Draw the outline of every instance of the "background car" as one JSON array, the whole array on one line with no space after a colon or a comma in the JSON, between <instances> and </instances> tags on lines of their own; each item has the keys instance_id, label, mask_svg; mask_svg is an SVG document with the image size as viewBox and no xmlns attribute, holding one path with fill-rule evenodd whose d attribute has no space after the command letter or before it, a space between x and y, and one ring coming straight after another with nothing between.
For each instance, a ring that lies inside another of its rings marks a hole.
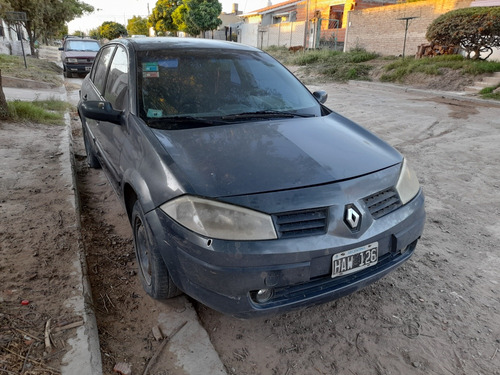
<instances>
[{"instance_id":1,"label":"background car","mask_svg":"<svg viewBox=\"0 0 500 375\"><path fill-rule=\"evenodd\" d=\"M78 109L82 123L88 163L92 168L102 166L126 210L133 230L134 245L143 287L153 298L169 298L183 292L214 309L242 318L281 312L325 302L355 291L377 280L410 258L422 233L425 219L424 198L417 179L404 158L394 149L363 128L325 107L326 93L320 91L312 94L284 67L263 51L240 44L208 40L176 38L136 38L115 40L102 47L90 74L83 81Z\"/></svg>"},{"instance_id":2,"label":"background car","mask_svg":"<svg viewBox=\"0 0 500 375\"><path fill-rule=\"evenodd\" d=\"M63 65L63 73L65 77L70 77L74 74L79 75L86 74L90 71L96 55L100 48L100 44L95 40L76 37L67 37L64 41L63 46L58 49L61 50L61 58Z\"/></svg>"}]
</instances>

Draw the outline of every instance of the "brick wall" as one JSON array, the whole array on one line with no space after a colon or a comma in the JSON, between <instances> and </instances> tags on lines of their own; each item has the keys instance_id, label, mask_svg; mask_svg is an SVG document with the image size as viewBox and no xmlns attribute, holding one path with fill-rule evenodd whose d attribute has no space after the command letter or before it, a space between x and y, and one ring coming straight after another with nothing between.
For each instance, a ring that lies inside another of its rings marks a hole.
<instances>
[{"instance_id":1,"label":"brick wall","mask_svg":"<svg viewBox=\"0 0 500 375\"><path fill-rule=\"evenodd\" d=\"M362 47L369 51L377 52L383 55L402 55L404 43L405 27L406 21L397 19L408 17L417 17L408 21L405 55L410 56L416 54L418 45L429 42L424 38L429 24L440 15L454 9L469 7L472 0L426 0L415 2L389 5L361 10L356 10L349 12L348 21L348 27L345 44L345 51L358 47Z\"/></svg>"}]
</instances>

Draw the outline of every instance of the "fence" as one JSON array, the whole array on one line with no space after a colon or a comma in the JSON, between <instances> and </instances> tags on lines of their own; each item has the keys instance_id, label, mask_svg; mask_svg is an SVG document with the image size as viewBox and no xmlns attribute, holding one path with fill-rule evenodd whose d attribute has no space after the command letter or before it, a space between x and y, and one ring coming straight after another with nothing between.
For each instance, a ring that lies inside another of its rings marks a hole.
<instances>
[{"instance_id":1,"label":"fence","mask_svg":"<svg viewBox=\"0 0 500 375\"><path fill-rule=\"evenodd\" d=\"M283 46L287 47L304 46L304 40L305 36L304 34L305 22L288 22L286 23L282 23L266 26L260 26L258 29L257 47L262 49L271 46Z\"/></svg>"},{"instance_id":2,"label":"fence","mask_svg":"<svg viewBox=\"0 0 500 375\"><path fill-rule=\"evenodd\" d=\"M264 26L257 24L242 24L238 26L238 36L237 41L241 43L251 45L263 49L272 46L297 47L299 46L307 48L327 48L337 50L343 50L343 44L345 33L345 29L338 28L338 20L320 19L316 19L309 22L308 31L306 34L305 21L297 22L286 22L272 25Z\"/></svg>"},{"instance_id":3,"label":"fence","mask_svg":"<svg viewBox=\"0 0 500 375\"><path fill-rule=\"evenodd\" d=\"M242 23L233 28L226 28L226 30L207 31L203 36L208 39L231 40L256 47L262 49L272 46L295 47L302 47L315 49L320 48L325 48L337 50L343 50L345 30L340 28L338 19L314 19L309 22L307 34L305 29L306 25L305 21L295 22L285 22L271 25L263 26L259 24L248 24Z\"/></svg>"},{"instance_id":4,"label":"fence","mask_svg":"<svg viewBox=\"0 0 500 375\"><path fill-rule=\"evenodd\" d=\"M236 28L228 27L227 26L224 30L220 30L206 31L203 36L206 39L224 40L227 41L237 41L237 32Z\"/></svg>"},{"instance_id":5,"label":"fence","mask_svg":"<svg viewBox=\"0 0 500 375\"><path fill-rule=\"evenodd\" d=\"M320 19L314 21L314 48L338 50L343 50L344 41L345 33L345 29L339 29L339 19Z\"/></svg>"}]
</instances>

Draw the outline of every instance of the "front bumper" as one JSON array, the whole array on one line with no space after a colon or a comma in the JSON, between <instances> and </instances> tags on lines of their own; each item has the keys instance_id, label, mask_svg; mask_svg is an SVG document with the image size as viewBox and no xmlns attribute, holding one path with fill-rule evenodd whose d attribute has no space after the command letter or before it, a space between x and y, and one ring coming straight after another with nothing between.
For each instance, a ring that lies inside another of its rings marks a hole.
<instances>
[{"instance_id":1,"label":"front bumper","mask_svg":"<svg viewBox=\"0 0 500 375\"><path fill-rule=\"evenodd\" d=\"M92 65L92 63L88 64L89 63L85 64L80 63L78 64L70 64L68 63L64 65L66 71L72 73L89 73L91 69Z\"/></svg>"},{"instance_id":2,"label":"front bumper","mask_svg":"<svg viewBox=\"0 0 500 375\"><path fill-rule=\"evenodd\" d=\"M224 313L244 318L277 313L333 300L367 286L390 272L410 258L423 231L425 217L423 192L419 193L413 200L396 211L377 220L370 221L363 232L352 236L335 236L335 222L325 235L265 241L227 241L204 238L183 228L158 209L146 215L175 284L187 294L208 306ZM378 242L379 260L376 265L352 274L331 279L332 255L368 244ZM257 303L256 292L262 289L272 289L273 297L266 302Z\"/></svg>"}]
</instances>

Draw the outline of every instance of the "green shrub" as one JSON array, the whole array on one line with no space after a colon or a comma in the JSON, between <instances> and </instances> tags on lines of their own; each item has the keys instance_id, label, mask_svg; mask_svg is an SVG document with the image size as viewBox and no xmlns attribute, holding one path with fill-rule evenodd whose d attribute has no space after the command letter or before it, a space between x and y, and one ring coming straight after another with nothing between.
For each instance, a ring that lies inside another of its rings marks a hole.
<instances>
[{"instance_id":1,"label":"green shrub","mask_svg":"<svg viewBox=\"0 0 500 375\"><path fill-rule=\"evenodd\" d=\"M480 52L490 52L485 59L489 57L493 51L491 48L500 47L500 7L473 7L453 10L442 15L437 18L429 25L426 36L429 41L446 46L459 46L466 51L468 58L480 59Z\"/></svg>"}]
</instances>

